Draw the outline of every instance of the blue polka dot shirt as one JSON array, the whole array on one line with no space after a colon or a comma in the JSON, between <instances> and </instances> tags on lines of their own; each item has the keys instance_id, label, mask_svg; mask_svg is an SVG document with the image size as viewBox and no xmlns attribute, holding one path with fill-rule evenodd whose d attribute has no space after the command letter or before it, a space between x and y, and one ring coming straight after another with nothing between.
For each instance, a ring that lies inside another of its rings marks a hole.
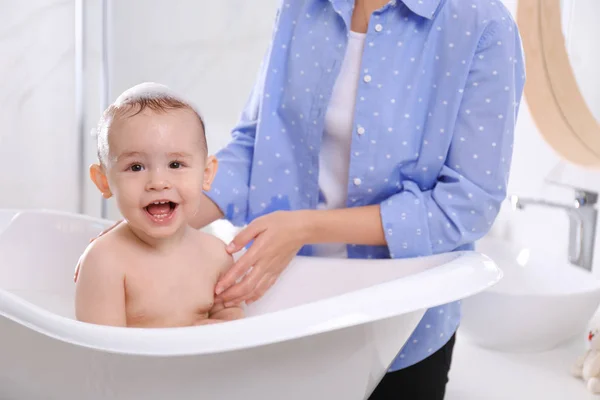
<instances>
[{"instance_id":1,"label":"blue polka dot shirt","mask_svg":"<svg viewBox=\"0 0 600 400\"><path fill-rule=\"evenodd\" d=\"M500 0L393 0L371 15L361 65L355 110L348 181L347 207L379 204L387 246L347 245L349 258L407 258L473 248L473 243L488 232L505 197L511 161L514 128L525 80L524 60L517 26ZM238 124L233 129L231 142L216 154L220 164L212 188L207 193L234 225L241 226L262 215L277 210L315 209L321 200L318 179L320 145L328 103L346 50L354 4L353 0L284 0L278 8L272 37L257 79ZM391 366L391 372L415 364L442 347L457 329L460 321L460 302L454 302L427 310L420 323ZM298 254L311 256L313 250L307 244Z\"/></svg>"}]
</instances>

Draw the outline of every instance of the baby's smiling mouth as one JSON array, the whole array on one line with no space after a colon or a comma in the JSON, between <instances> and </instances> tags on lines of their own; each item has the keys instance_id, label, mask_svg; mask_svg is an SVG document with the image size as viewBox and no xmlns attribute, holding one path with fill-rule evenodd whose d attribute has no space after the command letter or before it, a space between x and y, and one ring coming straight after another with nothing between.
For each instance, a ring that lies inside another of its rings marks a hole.
<instances>
[{"instance_id":1,"label":"baby's smiling mouth","mask_svg":"<svg viewBox=\"0 0 600 400\"><path fill-rule=\"evenodd\" d=\"M178 206L178 203L168 200L157 200L159 201L154 201L149 204L145 207L144 207L147 212L153 217L159 220L169 217Z\"/></svg>"}]
</instances>

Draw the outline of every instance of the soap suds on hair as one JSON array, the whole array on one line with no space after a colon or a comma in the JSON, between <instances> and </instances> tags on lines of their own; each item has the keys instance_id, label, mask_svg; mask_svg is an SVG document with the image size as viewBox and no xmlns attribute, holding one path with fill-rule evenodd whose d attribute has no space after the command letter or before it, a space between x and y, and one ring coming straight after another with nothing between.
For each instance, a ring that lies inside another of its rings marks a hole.
<instances>
[{"instance_id":1,"label":"soap suds on hair","mask_svg":"<svg viewBox=\"0 0 600 400\"><path fill-rule=\"evenodd\" d=\"M109 151L108 140L108 134L113 121L119 114L134 108L140 108L133 115L137 114L147 108L151 109L158 112L165 112L172 109L191 109L198 117L202 127L202 143L206 151L207 149L205 127L203 119L196 106L190 101L174 91L165 85L152 82L144 82L128 89L121 94L104 112L94 132L97 139L97 147L99 161L105 165L107 160Z\"/></svg>"}]
</instances>

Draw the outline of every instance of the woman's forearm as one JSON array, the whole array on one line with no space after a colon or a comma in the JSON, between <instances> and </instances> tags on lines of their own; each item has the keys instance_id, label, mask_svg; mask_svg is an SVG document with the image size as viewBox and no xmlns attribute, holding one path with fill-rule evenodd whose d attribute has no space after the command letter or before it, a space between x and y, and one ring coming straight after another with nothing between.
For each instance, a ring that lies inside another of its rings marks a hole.
<instances>
[{"instance_id":1,"label":"woman's forearm","mask_svg":"<svg viewBox=\"0 0 600 400\"><path fill-rule=\"evenodd\" d=\"M386 241L382 225L379 205L330 210L316 210L300 211L306 215L301 215L301 218L305 218L305 225L306 231L304 239L306 244L329 243L342 243L362 245L385 245Z\"/></svg>"}]
</instances>

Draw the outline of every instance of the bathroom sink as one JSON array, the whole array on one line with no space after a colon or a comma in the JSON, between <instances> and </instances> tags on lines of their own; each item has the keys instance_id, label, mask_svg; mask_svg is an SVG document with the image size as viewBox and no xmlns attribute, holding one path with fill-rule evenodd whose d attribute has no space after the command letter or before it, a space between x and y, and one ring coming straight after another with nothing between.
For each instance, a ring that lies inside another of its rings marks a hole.
<instances>
[{"instance_id":1,"label":"bathroom sink","mask_svg":"<svg viewBox=\"0 0 600 400\"><path fill-rule=\"evenodd\" d=\"M476 246L476 250L494 260L504 274L503 279L495 286L463 301L463 315L460 331L461 336L473 343L482 347L500 351L513 352L538 352L552 349L585 332L589 321L594 315L600 303L600 282L592 273L570 264L566 261L566 255L558 254L550 249L543 252L534 252L530 248L491 237L485 237Z\"/></svg>"}]
</instances>

